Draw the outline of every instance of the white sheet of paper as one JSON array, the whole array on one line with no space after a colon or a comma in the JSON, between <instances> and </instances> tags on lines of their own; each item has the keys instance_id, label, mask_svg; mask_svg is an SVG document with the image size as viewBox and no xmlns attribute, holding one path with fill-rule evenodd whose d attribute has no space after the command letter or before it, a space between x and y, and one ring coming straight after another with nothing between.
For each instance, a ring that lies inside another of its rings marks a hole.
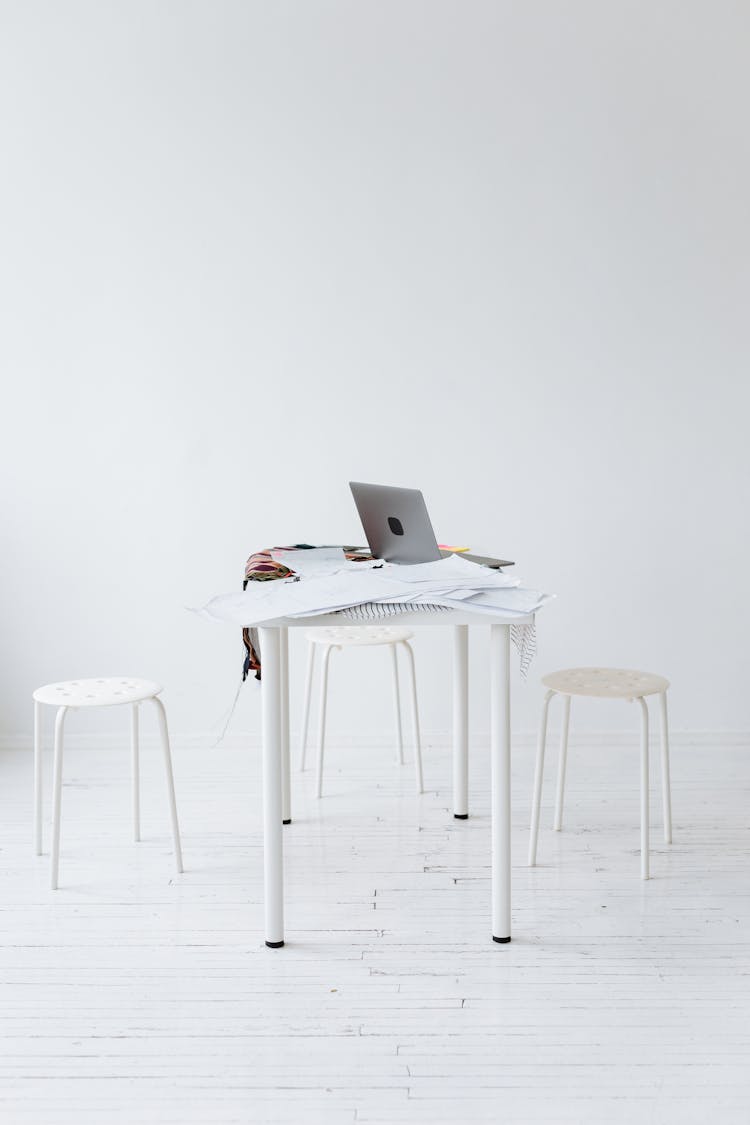
<instances>
[{"instance_id":1,"label":"white sheet of paper","mask_svg":"<svg viewBox=\"0 0 750 1125\"><path fill-rule=\"evenodd\" d=\"M547 595L521 587L519 581L454 556L434 563L405 566L388 564L372 568L354 562L345 569L266 582L250 582L244 592L224 595L212 599L198 612L204 617L250 626L278 618L293 616L312 616L370 602L391 602L445 605L477 612L525 614L534 612L549 599ZM330 557L320 562L337 568L341 563Z\"/></svg>"},{"instance_id":2,"label":"white sheet of paper","mask_svg":"<svg viewBox=\"0 0 750 1125\"><path fill-rule=\"evenodd\" d=\"M481 589L498 587L505 588L521 585L519 579L462 558L456 554L444 558L426 563L412 564L388 564L388 572L397 576L399 583L409 587L416 585L434 588L472 588Z\"/></svg>"},{"instance_id":3,"label":"white sheet of paper","mask_svg":"<svg viewBox=\"0 0 750 1125\"><path fill-rule=\"evenodd\" d=\"M292 550L276 549L271 552L272 558L293 570L298 577L302 578L327 576L355 568L364 570L383 565L381 560L366 560L352 561L347 559L342 547L320 547L315 548Z\"/></svg>"},{"instance_id":4,"label":"white sheet of paper","mask_svg":"<svg viewBox=\"0 0 750 1125\"><path fill-rule=\"evenodd\" d=\"M314 576L319 574L334 573L343 567L346 562L343 547L322 547L299 550L287 550L279 549L271 552L272 558L293 570L300 576Z\"/></svg>"}]
</instances>

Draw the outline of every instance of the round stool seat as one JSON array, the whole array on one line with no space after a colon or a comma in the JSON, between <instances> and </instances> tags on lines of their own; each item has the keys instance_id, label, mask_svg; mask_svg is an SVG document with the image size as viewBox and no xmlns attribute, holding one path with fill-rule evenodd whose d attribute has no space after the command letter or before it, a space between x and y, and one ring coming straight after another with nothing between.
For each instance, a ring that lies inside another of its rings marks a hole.
<instances>
[{"instance_id":1,"label":"round stool seat","mask_svg":"<svg viewBox=\"0 0 750 1125\"><path fill-rule=\"evenodd\" d=\"M331 626L310 629L305 634L307 640L316 644L342 646L360 646L394 644L407 641L413 637L413 633L405 628L386 626L363 626L335 627Z\"/></svg>"},{"instance_id":2,"label":"round stool seat","mask_svg":"<svg viewBox=\"0 0 750 1125\"><path fill-rule=\"evenodd\" d=\"M34 701L47 705L73 707L100 706L110 706L137 702L155 697L162 691L161 685L149 680L124 677L95 678L55 683L41 687L33 692Z\"/></svg>"},{"instance_id":3,"label":"round stool seat","mask_svg":"<svg viewBox=\"0 0 750 1125\"><path fill-rule=\"evenodd\" d=\"M632 670L605 668L576 668L554 672L542 677L542 684L547 688L562 695L608 698L635 699L650 695L664 693L669 687L669 681L664 677L654 674Z\"/></svg>"}]
</instances>

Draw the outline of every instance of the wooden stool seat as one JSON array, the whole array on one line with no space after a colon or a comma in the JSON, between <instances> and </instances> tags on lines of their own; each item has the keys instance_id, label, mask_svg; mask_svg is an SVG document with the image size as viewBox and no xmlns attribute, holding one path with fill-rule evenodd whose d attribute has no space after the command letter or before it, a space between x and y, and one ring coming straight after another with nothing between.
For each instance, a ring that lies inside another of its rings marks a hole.
<instances>
[{"instance_id":1,"label":"wooden stool seat","mask_svg":"<svg viewBox=\"0 0 750 1125\"><path fill-rule=\"evenodd\" d=\"M641 715L641 874L643 879L649 879L649 716L645 697L657 694L659 698L661 729L662 793L665 843L672 844L672 834L667 701L668 680L658 674L632 670L594 667L566 669L547 674L542 679L543 685L548 689L543 703L536 762L528 860L529 866L535 866L536 860L549 703L557 694L564 700L554 824L555 831L561 831L571 701L571 697L609 698L639 703Z\"/></svg>"},{"instance_id":2,"label":"wooden stool seat","mask_svg":"<svg viewBox=\"0 0 750 1125\"><path fill-rule=\"evenodd\" d=\"M542 684L558 694L574 696L583 696L595 698L619 698L631 700L665 692L670 686L668 680L656 674L630 670L607 668L575 668L551 673L542 678Z\"/></svg>"}]
</instances>

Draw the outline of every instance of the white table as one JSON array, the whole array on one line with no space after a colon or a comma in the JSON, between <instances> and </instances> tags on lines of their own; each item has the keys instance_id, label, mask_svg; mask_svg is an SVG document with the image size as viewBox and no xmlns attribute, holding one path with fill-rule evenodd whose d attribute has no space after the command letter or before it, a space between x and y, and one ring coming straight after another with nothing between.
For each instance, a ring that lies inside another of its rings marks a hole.
<instances>
[{"instance_id":1,"label":"white table","mask_svg":"<svg viewBox=\"0 0 750 1125\"><path fill-rule=\"evenodd\" d=\"M491 844L492 889L491 896L492 937L494 942L505 943L511 941L510 820L510 625L533 623L533 616L509 618L494 614L477 614L451 610L434 615L402 613L397 617L398 624L428 627L452 625L454 637L453 654L453 782L454 816L459 820L468 818L468 627L490 625L490 660ZM262 706L265 933L266 945L273 949L284 945L283 825L291 822L289 726L288 628L347 624L339 614L325 614L314 617L277 619L260 626Z\"/></svg>"}]
</instances>

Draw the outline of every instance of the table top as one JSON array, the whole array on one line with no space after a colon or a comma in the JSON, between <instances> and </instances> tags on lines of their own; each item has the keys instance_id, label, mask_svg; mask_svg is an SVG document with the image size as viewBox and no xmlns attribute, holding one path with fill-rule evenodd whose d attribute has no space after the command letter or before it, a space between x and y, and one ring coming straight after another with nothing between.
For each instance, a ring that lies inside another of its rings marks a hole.
<instances>
[{"instance_id":1,"label":"table top","mask_svg":"<svg viewBox=\"0 0 750 1125\"><path fill-rule=\"evenodd\" d=\"M535 620L535 614L521 615L504 615L499 613L469 612L447 608L433 614L418 611L412 612L405 611L392 618L386 619L391 623L413 627L431 627L445 625L532 625ZM259 623L257 628L284 628L328 626L342 626L347 624L340 611L312 616L279 618ZM351 625L361 625L361 622L350 621Z\"/></svg>"}]
</instances>

